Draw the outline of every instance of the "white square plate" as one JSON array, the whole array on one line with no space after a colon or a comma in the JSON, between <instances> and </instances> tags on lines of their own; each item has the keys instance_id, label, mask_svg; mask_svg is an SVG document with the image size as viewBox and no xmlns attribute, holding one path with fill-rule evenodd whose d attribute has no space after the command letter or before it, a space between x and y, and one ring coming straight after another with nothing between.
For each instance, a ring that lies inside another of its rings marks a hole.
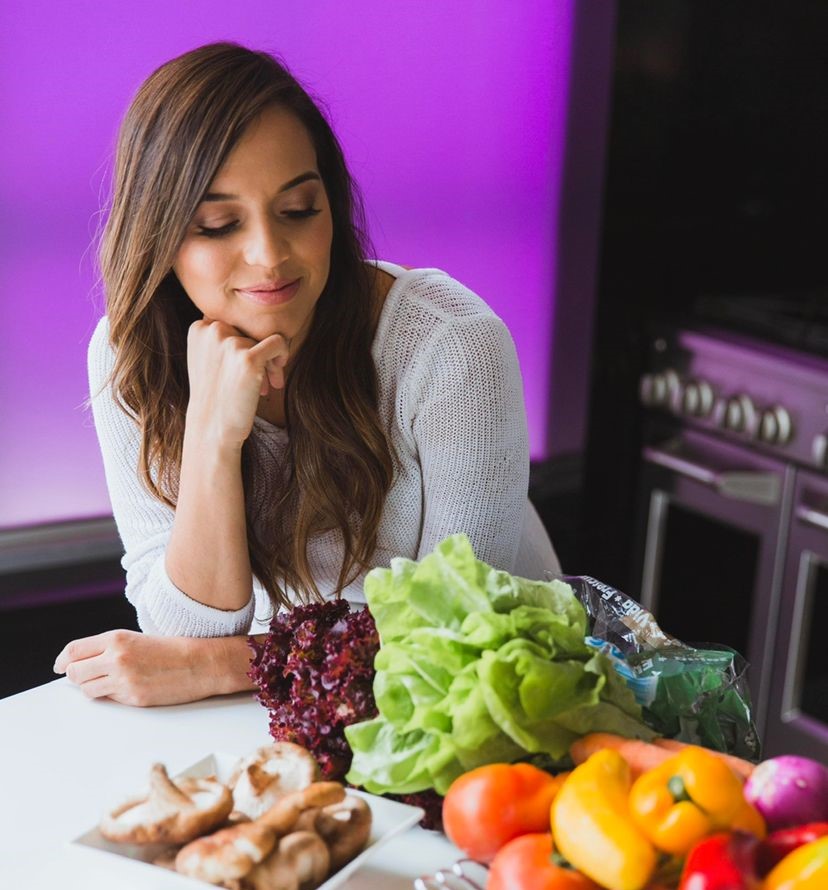
<instances>
[{"instance_id":1,"label":"white square plate","mask_svg":"<svg viewBox=\"0 0 828 890\"><path fill-rule=\"evenodd\" d=\"M382 846L396 836L419 822L423 815L422 809L348 788L348 793L362 797L370 806L372 813L372 829L368 844L359 855L320 886L317 890L332 890L342 886L353 873L357 870ZM98 828L94 826L71 842L90 852L108 854L132 861L136 869L143 870L147 878L147 886L156 886L150 883L157 877L165 876L164 886L192 887L200 883L203 887L212 886L188 877L154 866L152 862L168 845L135 845L110 842L102 836ZM220 781L227 782L240 756L218 752L209 755L178 774L175 778L216 776Z\"/></svg>"}]
</instances>

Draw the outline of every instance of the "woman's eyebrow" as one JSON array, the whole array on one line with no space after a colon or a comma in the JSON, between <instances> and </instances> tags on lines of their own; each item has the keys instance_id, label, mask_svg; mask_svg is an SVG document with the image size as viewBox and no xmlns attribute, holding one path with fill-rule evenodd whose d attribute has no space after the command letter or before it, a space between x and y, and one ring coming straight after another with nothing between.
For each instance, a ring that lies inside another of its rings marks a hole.
<instances>
[{"instance_id":1,"label":"woman's eyebrow","mask_svg":"<svg viewBox=\"0 0 828 890\"><path fill-rule=\"evenodd\" d=\"M292 179L280 187L277 193L282 193L291 189L309 180L321 180L320 175L314 171L307 171ZM210 192L202 197L202 202L212 202L232 200L238 200L239 196L234 194Z\"/></svg>"}]
</instances>

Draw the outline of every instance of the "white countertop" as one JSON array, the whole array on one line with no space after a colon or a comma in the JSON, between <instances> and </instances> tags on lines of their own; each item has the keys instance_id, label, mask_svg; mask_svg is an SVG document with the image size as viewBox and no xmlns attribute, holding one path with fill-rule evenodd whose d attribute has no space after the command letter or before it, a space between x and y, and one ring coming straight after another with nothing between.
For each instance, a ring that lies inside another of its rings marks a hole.
<instances>
[{"instance_id":1,"label":"white countertop","mask_svg":"<svg viewBox=\"0 0 828 890\"><path fill-rule=\"evenodd\" d=\"M214 751L244 754L269 740L266 710L248 694L220 697L186 705L143 709L126 707L107 700L90 701L67 680L61 679L0 701L0 752L3 774L0 785L0 885L35 890L127 890L147 888L162 890L176 877L158 869L138 874L128 861L105 853L97 856L70 843L98 822L106 809L145 786L151 764L160 760L173 775ZM449 865L462 854L441 835L415 827L378 850L369 867L362 868L345 884L348 890L411 890L414 877Z\"/></svg>"}]
</instances>

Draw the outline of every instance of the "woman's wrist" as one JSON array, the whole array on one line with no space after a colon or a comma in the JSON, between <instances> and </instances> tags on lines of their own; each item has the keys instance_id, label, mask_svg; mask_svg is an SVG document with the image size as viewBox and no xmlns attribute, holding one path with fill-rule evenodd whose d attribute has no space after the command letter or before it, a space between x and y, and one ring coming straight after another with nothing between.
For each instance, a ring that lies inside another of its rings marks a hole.
<instances>
[{"instance_id":1,"label":"woman's wrist","mask_svg":"<svg viewBox=\"0 0 828 890\"><path fill-rule=\"evenodd\" d=\"M192 449L201 457L207 452L223 459L236 460L240 454L245 439L237 433L228 432L217 425L214 419L196 410L191 408L186 412L183 448L184 453Z\"/></svg>"},{"instance_id":2,"label":"woman's wrist","mask_svg":"<svg viewBox=\"0 0 828 890\"><path fill-rule=\"evenodd\" d=\"M253 683L247 675L252 657L248 636L232 636L234 637L192 638L189 642L194 665L198 665L196 681L200 687L199 698L251 690L255 688Z\"/></svg>"}]
</instances>

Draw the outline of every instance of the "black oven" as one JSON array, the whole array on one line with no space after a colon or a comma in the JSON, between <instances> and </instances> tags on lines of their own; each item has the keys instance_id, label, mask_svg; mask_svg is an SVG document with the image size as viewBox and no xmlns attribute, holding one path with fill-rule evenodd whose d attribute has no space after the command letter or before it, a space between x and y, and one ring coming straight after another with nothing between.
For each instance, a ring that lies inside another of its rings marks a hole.
<instances>
[{"instance_id":1,"label":"black oven","mask_svg":"<svg viewBox=\"0 0 828 890\"><path fill-rule=\"evenodd\" d=\"M787 509L793 484L793 472L785 464L705 435L686 430L673 437L647 445L644 449L638 514L645 517L638 546L641 601L668 632L690 643L710 642L728 645L746 656L750 665L748 675L760 737L771 680L771 656L774 644L775 620L780 591L779 548L787 529Z\"/></svg>"},{"instance_id":2,"label":"black oven","mask_svg":"<svg viewBox=\"0 0 828 890\"><path fill-rule=\"evenodd\" d=\"M765 736L767 752L777 754L787 752L794 748L801 753L824 761L828 750L828 597L828 478L801 470L796 481L786 553L776 636L777 640Z\"/></svg>"},{"instance_id":3,"label":"black oven","mask_svg":"<svg viewBox=\"0 0 828 890\"><path fill-rule=\"evenodd\" d=\"M828 625L828 363L715 332L679 331L654 337L649 371L641 381L641 396L646 408L637 497L635 551L637 593L643 605L655 614L664 630L688 642L726 644L746 656L750 665L748 675L757 726L767 754L788 752L828 759L828 646L823 638Z\"/></svg>"}]
</instances>

